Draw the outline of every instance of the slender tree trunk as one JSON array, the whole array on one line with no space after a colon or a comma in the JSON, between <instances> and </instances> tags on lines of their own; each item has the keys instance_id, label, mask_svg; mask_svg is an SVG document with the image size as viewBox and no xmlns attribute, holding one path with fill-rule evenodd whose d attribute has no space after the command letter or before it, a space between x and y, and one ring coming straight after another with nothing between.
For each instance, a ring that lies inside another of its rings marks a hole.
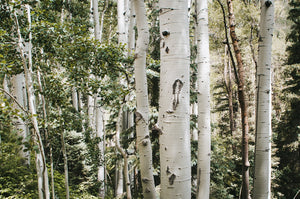
<instances>
[{"instance_id":1,"label":"slender tree trunk","mask_svg":"<svg viewBox=\"0 0 300 199\"><path fill-rule=\"evenodd\" d=\"M118 20L118 34L119 44L127 44L127 37L125 21L125 13L126 15L125 6L125 2L128 0L118 0L117 6Z\"/></svg>"},{"instance_id":2,"label":"slender tree trunk","mask_svg":"<svg viewBox=\"0 0 300 199\"><path fill-rule=\"evenodd\" d=\"M146 12L145 7L144 0L134 0L135 14L136 12L138 33L137 45L135 55L134 68L135 66L135 80L137 108L136 115L136 122L137 144L138 149L139 153L140 164L141 178L143 189L143 195L145 199L152 199L156 198L155 194L155 190L153 174L152 163L152 154L151 143L148 126L149 121L149 115L148 92L147 86L146 67L146 52L148 48L149 40L149 33Z\"/></svg>"},{"instance_id":3,"label":"slender tree trunk","mask_svg":"<svg viewBox=\"0 0 300 199\"><path fill-rule=\"evenodd\" d=\"M230 62L228 59L228 47L229 46L225 45L225 49L224 64L224 81L228 97L228 108L229 112L230 128L231 135L234 136L235 126L234 116L233 103L233 99L232 80L232 71Z\"/></svg>"},{"instance_id":4,"label":"slender tree trunk","mask_svg":"<svg viewBox=\"0 0 300 199\"><path fill-rule=\"evenodd\" d=\"M129 176L128 169L128 159L126 151L121 147L120 142L120 135L122 128L122 122L123 106L125 105L122 105L119 112L117 124L116 128L116 132L115 141L116 147L119 152L122 156L124 160L123 173L124 173L125 183L126 193L127 199L131 199L131 192Z\"/></svg>"},{"instance_id":5,"label":"slender tree trunk","mask_svg":"<svg viewBox=\"0 0 300 199\"><path fill-rule=\"evenodd\" d=\"M61 134L61 139L62 149L64 162L64 166L65 180L65 185L66 195L66 199L69 199L70 198L69 189L69 185L68 168L68 164L67 153L65 144L64 133L66 132L62 131Z\"/></svg>"},{"instance_id":6,"label":"slender tree trunk","mask_svg":"<svg viewBox=\"0 0 300 199\"><path fill-rule=\"evenodd\" d=\"M190 139L190 116L189 112L190 102L189 94L190 88L189 70L190 66L189 27L188 20L188 0L159 0L160 12L161 54L160 85L159 118L160 143L161 192L160 196L162 199L191 198L191 172Z\"/></svg>"},{"instance_id":7,"label":"slender tree trunk","mask_svg":"<svg viewBox=\"0 0 300 199\"><path fill-rule=\"evenodd\" d=\"M196 3L197 27L196 25L197 48L197 67L198 65L197 83L198 91L197 89L198 109L198 154L197 177L197 199L209 199L210 181L210 153L211 155L210 147L210 135L211 131L210 122L210 67L209 44L208 19L208 11L207 0L197 0Z\"/></svg>"},{"instance_id":8,"label":"slender tree trunk","mask_svg":"<svg viewBox=\"0 0 300 199\"><path fill-rule=\"evenodd\" d=\"M93 116L95 117L94 122L95 127L96 137L100 139L98 144L97 144L100 155L99 159L99 163L97 177L98 182L100 182L99 193L99 197L104 198L105 196L105 168L104 153L105 149L104 134L104 123L102 109L101 111L101 106L98 104L101 99L98 95L101 91L102 90L98 89L98 93L94 95L94 109L95 113ZM93 15L94 29L94 35L95 39L99 42L101 42L102 36L102 31L99 20L98 1L99 0L92 0ZM104 11L102 14L103 19L104 19ZM103 26L103 20L102 21L101 25ZM100 78L96 77L94 77L98 79Z\"/></svg>"},{"instance_id":9,"label":"slender tree trunk","mask_svg":"<svg viewBox=\"0 0 300 199\"><path fill-rule=\"evenodd\" d=\"M40 68L38 68L37 73L37 78L39 87L41 102L42 102L43 112L44 125L43 126L45 133L45 137L46 147L49 147L50 166L51 182L51 186L52 198L55 198L55 193L54 176L53 158L52 149L52 145L50 141L49 143L48 125L47 118L47 114L46 103L44 95L42 94L43 92L42 81L41 79Z\"/></svg>"},{"instance_id":10,"label":"slender tree trunk","mask_svg":"<svg viewBox=\"0 0 300 199\"><path fill-rule=\"evenodd\" d=\"M241 110L242 130L242 195L242 199L246 199L250 198L249 185L249 170L250 164L248 158L248 135L249 131L248 116L248 105L245 92L246 88L245 87L244 72L244 68L242 60L241 51L239 47L238 40L235 30L235 18L233 10L232 0L227 0L228 9L229 15L229 20L230 34L234 50L237 63L238 73L238 98L240 105Z\"/></svg>"},{"instance_id":11,"label":"slender tree trunk","mask_svg":"<svg viewBox=\"0 0 300 199\"><path fill-rule=\"evenodd\" d=\"M39 147L39 153L36 153L36 162L38 178L38 185L39 197L40 199L44 198L49 199L50 195L48 181L48 176L45 157L44 149L42 140L39 129L34 101L34 93L32 77L32 69L31 38L32 40L31 32L29 32L28 53L28 61L25 56L23 41L19 25L17 16L16 11L13 11L15 23L17 29L18 39L18 47L23 64L24 71L25 75L25 82L27 90L28 98L29 110L32 116L31 118L35 135L37 140L36 141ZM29 31L31 28L31 20L30 9L29 5L26 5L26 8L29 26Z\"/></svg>"},{"instance_id":12,"label":"slender tree trunk","mask_svg":"<svg viewBox=\"0 0 300 199\"><path fill-rule=\"evenodd\" d=\"M272 41L274 22L274 5L272 0L261 0L261 13L260 26L258 63L257 72L257 91L256 124L256 133L255 156L254 193L253 195L254 199L270 199L271 195L270 187L271 175L271 68L272 46Z\"/></svg>"},{"instance_id":13,"label":"slender tree trunk","mask_svg":"<svg viewBox=\"0 0 300 199\"><path fill-rule=\"evenodd\" d=\"M123 190L124 181L123 174L123 161L121 160L117 160L116 167L116 171L115 173L116 177L116 181L115 192L116 198L121 198L122 195L124 191Z\"/></svg>"}]
</instances>

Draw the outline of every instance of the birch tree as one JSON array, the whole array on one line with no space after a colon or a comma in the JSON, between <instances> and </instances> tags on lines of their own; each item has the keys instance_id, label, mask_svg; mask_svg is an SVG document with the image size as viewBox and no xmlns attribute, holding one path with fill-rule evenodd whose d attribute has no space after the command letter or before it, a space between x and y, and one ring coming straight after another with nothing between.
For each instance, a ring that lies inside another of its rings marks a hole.
<instances>
[{"instance_id":1,"label":"birch tree","mask_svg":"<svg viewBox=\"0 0 300 199\"><path fill-rule=\"evenodd\" d=\"M136 48L134 65L135 69L134 74L135 72L136 102L137 100L136 122L137 144L138 149L139 153L140 164L141 178L143 189L143 194L145 199L155 199L155 190L153 174L152 167L152 152L148 126L149 120L149 115L148 92L147 86L146 65L146 54L149 42L149 33L146 12L145 7L144 0L134 0L134 8L135 6L137 24L138 34L137 44Z\"/></svg>"},{"instance_id":2,"label":"birch tree","mask_svg":"<svg viewBox=\"0 0 300 199\"><path fill-rule=\"evenodd\" d=\"M269 199L271 196L270 190L271 170L271 74L272 40L274 21L274 6L272 0L261 0L261 10L259 43L258 50L259 50L258 57L258 62L256 82L257 83L256 128L255 160L254 188L253 195L254 199Z\"/></svg>"},{"instance_id":3,"label":"birch tree","mask_svg":"<svg viewBox=\"0 0 300 199\"><path fill-rule=\"evenodd\" d=\"M160 134L160 149L161 189L160 197L163 199L191 198L191 171L190 140L189 99L190 86L189 73L190 55L189 36L188 13L188 0L159 0L160 16L161 49L160 88L159 111L158 127Z\"/></svg>"},{"instance_id":4,"label":"birch tree","mask_svg":"<svg viewBox=\"0 0 300 199\"><path fill-rule=\"evenodd\" d=\"M210 134L211 130L210 125L210 67L209 44L208 21L208 13L207 0L198 0L195 2L196 8L196 27L197 49L197 65L198 69L197 74L197 83L198 91L197 89L198 111L198 154L197 177L197 199L209 199L210 179L210 147Z\"/></svg>"}]
</instances>

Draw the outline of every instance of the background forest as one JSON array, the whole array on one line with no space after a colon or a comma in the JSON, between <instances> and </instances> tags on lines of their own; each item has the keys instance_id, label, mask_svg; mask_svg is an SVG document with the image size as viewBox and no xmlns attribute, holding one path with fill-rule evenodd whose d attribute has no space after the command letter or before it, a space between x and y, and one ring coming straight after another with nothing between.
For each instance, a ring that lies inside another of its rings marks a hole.
<instances>
[{"instance_id":1,"label":"background forest","mask_svg":"<svg viewBox=\"0 0 300 199\"><path fill-rule=\"evenodd\" d=\"M134 64L138 28L132 0L1 0L0 9L0 159L0 198L47 198L44 194L49 192L50 198L129 198L129 191L132 198L143 198L142 184L137 140L136 125L142 118L136 110L137 92L135 86L136 80ZM300 198L300 41L300 2L296 0L276 0L274 16L275 20L272 51L272 158L271 198L289 199ZM211 153L210 198L222 199L239 198L242 184L242 141L241 117L235 73L231 60L226 39L230 27L226 0L208 0L209 40L210 67ZM249 130L250 196L253 188L255 144L256 74L259 36L260 2L256 0L235 0L233 5L235 17L235 29L238 36L245 71L246 99L248 103ZM155 188L158 196L161 181L160 176L159 130L156 126L159 113L160 69L160 46L159 11L158 0L144 0L149 30L149 44L146 60L149 102L149 127L153 158L152 162ZM198 118L196 85L197 79L196 15L195 0L189 0L190 73L190 114L192 198L196 198L197 188L197 172ZM40 193L37 187L44 187Z\"/></svg>"}]
</instances>

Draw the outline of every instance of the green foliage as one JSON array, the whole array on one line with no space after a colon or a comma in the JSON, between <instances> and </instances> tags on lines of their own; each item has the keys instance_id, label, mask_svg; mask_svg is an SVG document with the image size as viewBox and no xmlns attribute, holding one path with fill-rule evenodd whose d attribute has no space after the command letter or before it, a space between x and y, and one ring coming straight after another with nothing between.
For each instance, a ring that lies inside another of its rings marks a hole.
<instances>
[{"instance_id":1,"label":"green foliage","mask_svg":"<svg viewBox=\"0 0 300 199\"><path fill-rule=\"evenodd\" d=\"M299 58L300 50L300 2L296 0L292 0L290 3L291 9L290 8L288 19L292 21L291 31L288 36L287 39L291 44L287 49L287 51L289 54L287 62L289 64L293 64L300 63L300 56Z\"/></svg>"},{"instance_id":2,"label":"green foliage","mask_svg":"<svg viewBox=\"0 0 300 199\"><path fill-rule=\"evenodd\" d=\"M0 198L6 198L10 197L17 198L37 198L36 188L37 186L37 179L34 164L30 165L27 164L27 160L23 157L20 156L22 148L22 140L23 138L18 135L18 131L15 127L14 120L21 115L14 109L12 107L8 100L4 96L2 92L0 92L0 133L0 161L1 165L0 170ZM31 162L34 162L33 158Z\"/></svg>"},{"instance_id":3,"label":"green foliage","mask_svg":"<svg viewBox=\"0 0 300 199\"><path fill-rule=\"evenodd\" d=\"M274 142L276 145L277 150L275 155L279 158L279 163L276 168L277 172L275 181L278 186L274 188L277 194L275 194L281 198L293 198L296 194L299 189L300 183L300 142L300 74L300 64L296 65L286 66L284 77L289 77L286 81L286 87L283 91L283 95L284 101L288 102L286 109L281 116L279 123L276 126L274 130L275 132Z\"/></svg>"}]
</instances>

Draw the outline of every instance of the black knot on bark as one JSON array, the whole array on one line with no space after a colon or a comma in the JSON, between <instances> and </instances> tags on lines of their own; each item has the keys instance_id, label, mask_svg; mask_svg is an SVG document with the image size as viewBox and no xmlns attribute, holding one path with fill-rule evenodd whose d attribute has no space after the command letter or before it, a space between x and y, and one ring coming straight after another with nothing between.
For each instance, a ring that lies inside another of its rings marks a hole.
<instances>
[{"instance_id":1,"label":"black knot on bark","mask_svg":"<svg viewBox=\"0 0 300 199\"><path fill-rule=\"evenodd\" d=\"M272 5L272 1L268 0L265 2L266 7L268 8Z\"/></svg>"},{"instance_id":2,"label":"black knot on bark","mask_svg":"<svg viewBox=\"0 0 300 199\"><path fill-rule=\"evenodd\" d=\"M170 35L170 32L168 31L164 31L163 30L162 35L166 37L166 36Z\"/></svg>"}]
</instances>

